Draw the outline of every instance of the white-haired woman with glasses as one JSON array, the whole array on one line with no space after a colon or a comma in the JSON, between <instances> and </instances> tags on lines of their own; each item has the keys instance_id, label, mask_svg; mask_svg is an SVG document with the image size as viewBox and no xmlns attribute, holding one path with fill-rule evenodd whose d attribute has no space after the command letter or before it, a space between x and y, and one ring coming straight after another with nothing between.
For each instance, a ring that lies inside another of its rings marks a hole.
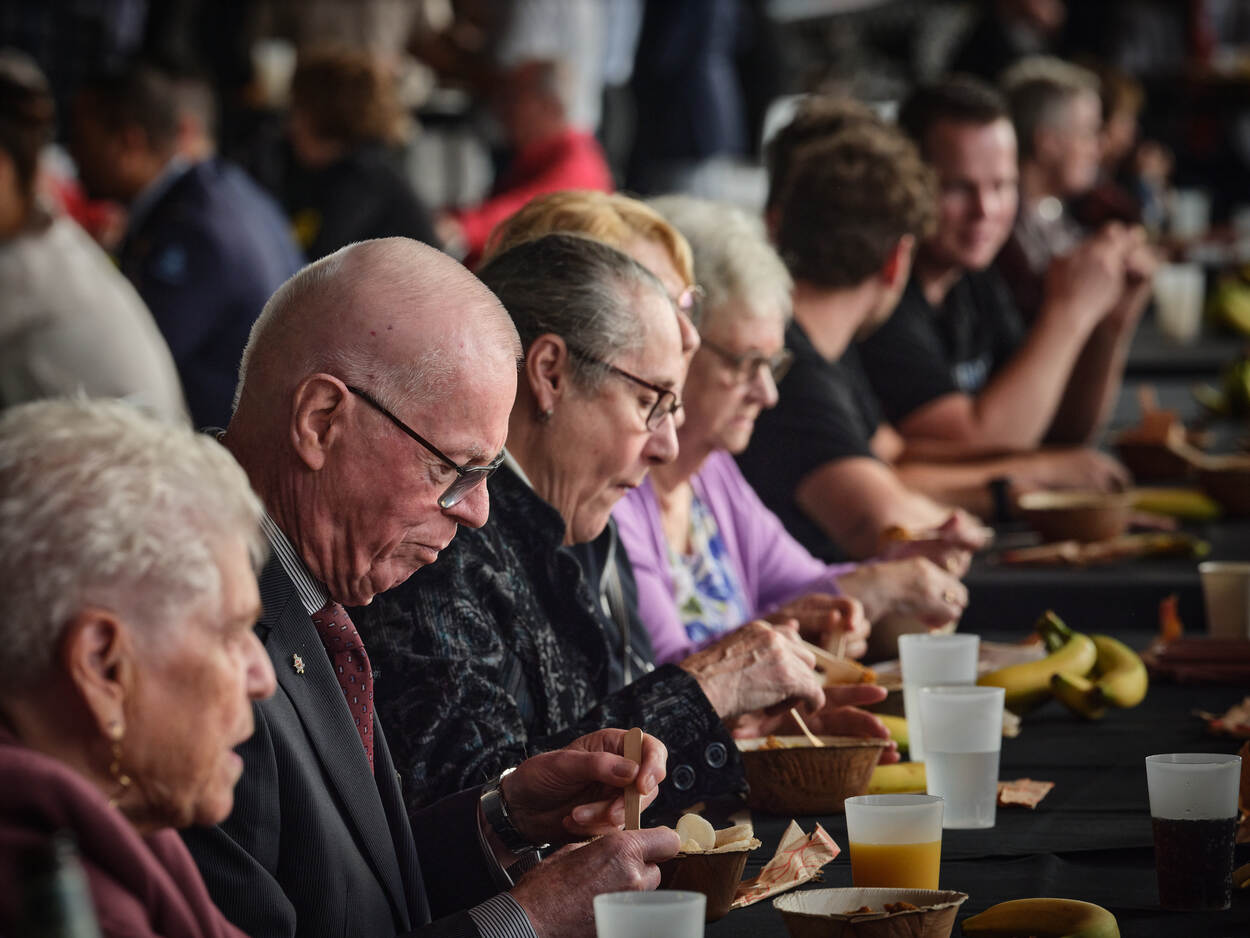
<instances>
[{"instance_id":1,"label":"white-haired woman with glasses","mask_svg":"<svg viewBox=\"0 0 1250 938\"><path fill-rule=\"evenodd\" d=\"M684 196L669 196L650 203L691 243L697 280L705 290L705 301L691 310L702 341L692 359L683 392L685 421L678 431L679 455L673 462L659 467L618 505L613 514L637 580L639 612L651 636L657 662L681 660L747 622L762 616L777 621L795 619L806 637L860 657L865 651L870 622L889 614L909 615L937 628L958 619L967 598L962 583L923 558L870 564L827 565L809 554L763 504L740 473L732 456L748 445L757 415L777 402L777 387L791 360L783 342L792 285L784 264L765 240L761 223L732 207Z\"/></svg>"},{"instance_id":2,"label":"white-haired woman with glasses","mask_svg":"<svg viewBox=\"0 0 1250 938\"><path fill-rule=\"evenodd\" d=\"M827 703L810 654L779 631L759 623L699 660L658 668L627 683L613 675L611 646L597 607L598 597L571 547L599 537L619 499L677 454L676 423L685 364L674 303L660 282L632 258L598 241L572 234L551 234L498 253L478 274L514 318L525 353L516 401L511 413L504 466L490 478L491 521L479 530L462 530L436 563L354 613L383 677L376 685L377 712L395 731L393 747L413 807L507 769L529 755L606 726L641 726L662 741L669 751L669 772L656 803L668 809L743 788L744 779L726 720L784 702L818 711ZM880 688L833 691L830 706L879 700ZM852 733L875 718L855 710L842 728Z\"/></svg>"},{"instance_id":3,"label":"white-haired woman with glasses","mask_svg":"<svg viewBox=\"0 0 1250 938\"><path fill-rule=\"evenodd\" d=\"M261 609L255 571L265 553L259 502L234 458L214 440L189 429L159 424L121 403L50 401L15 406L0 417L0 582L5 583L5 612L0 624L0 934L22 934L20 884L55 835L66 831L76 844L103 935L175 938L242 938L212 902L200 873L175 828L217 824L229 816L243 764L234 749L253 733L253 702L273 693L275 672L252 628Z\"/></svg>"}]
</instances>

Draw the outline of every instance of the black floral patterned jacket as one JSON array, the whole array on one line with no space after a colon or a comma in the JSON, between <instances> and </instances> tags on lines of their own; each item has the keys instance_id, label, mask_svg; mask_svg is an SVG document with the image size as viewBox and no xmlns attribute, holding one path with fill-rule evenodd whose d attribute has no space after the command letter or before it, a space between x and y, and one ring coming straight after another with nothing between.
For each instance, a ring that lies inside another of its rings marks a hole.
<instances>
[{"instance_id":1,"label":"black floral patterned jacket","mask_svg":"<svg viewBox=\"0 0 1250 938\"><path fill-rule=\"evenodd\" d=\"M462 529L440 559L365 608L352 611L375 669L375 701L411 810L448 794L484 782L533 754L561 747L580 735L600 728L640 726L663 741L669 750L668 775L652 811L666 811L745 788L741 761L732 740L693 677L674 665L662 666L624 687L611 687L608 636L594 612L595 598L578 562L561 544L566 526L558 513L505 466L490 479L491 520L479 530Z\"/></svg>"}]
</instances>

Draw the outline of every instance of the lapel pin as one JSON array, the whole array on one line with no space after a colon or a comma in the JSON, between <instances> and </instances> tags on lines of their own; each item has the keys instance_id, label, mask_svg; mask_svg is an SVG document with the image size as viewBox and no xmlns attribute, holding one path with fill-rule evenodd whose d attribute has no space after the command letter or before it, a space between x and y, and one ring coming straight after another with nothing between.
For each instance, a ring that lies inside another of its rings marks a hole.
<instances>
[{"instance_id":1,"label":"lapel pin","mask_svg":"<svg viewBox=\"0 0 1250 938\"><path fill-rule=\"evenodd\" d=\"M303 660L299 654L293 654L292 659L292 664L293 668L297 674L302 675L305 673L305 665Z\"/></svg>"}]
</instances>

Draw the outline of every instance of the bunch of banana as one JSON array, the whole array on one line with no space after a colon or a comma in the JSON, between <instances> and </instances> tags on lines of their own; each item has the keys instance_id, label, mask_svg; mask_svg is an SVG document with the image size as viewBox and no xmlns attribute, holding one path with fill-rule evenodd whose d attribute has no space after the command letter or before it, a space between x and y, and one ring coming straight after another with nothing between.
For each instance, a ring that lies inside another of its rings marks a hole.
<instances>
[{"instance_id":1,"label":"bunch of banana","mask_svg":"<svg viewBox=\"0 0 1250 938\"><path fill-rule=\"evenodd\" d=\"M1009 666L982 676L978 683L982 685L1003 687L1005 691L1005 707L1017 714L1027 712L1050 698L1052 678L1059 673L1084 677L1095 665L1097 653L1093 640L1088 636L1070 629L1052 612L1047 612L1036 625L1050 653L1043 659Z\"/></svg>"},{"instance_id":2,"label":"bunch of banana","mask_svg":"<svg viewBox=\"0 0 1250 938\"><path fill-rule=\"evenodd\" d=\"M1090 676L1056 674L1052 679L1052 693L1074 713L1089 719L1099 719L1104 716L1108 705L1120 708L1136 707L1144 698L1148 688L1148 675L1142 659L1124 643L1110 636L1090 635L1097 652L1095 664Z\"/></svg>"},{"instance_id":3,"label":"bunch of banana","mask_svg":"<svg viewBox=\"0 0 1250 938\"><path fill-rule=\"evenodd\" d=\"M905 717L885 714L875 714L883 722L900 751L909 749L909 737L907 721Z\"/></svg>"},{"instance_id":4,"label":"bunch of banana","mask_svg":"<svg viewBox=\"0 0 1250 938\"><path fill-rule=\"evenodd\" d=\"M886 765L877 765L874 769L868 785L867 794L879 794L922 793L926 791L926 781L925 764L921 762L899 762Z\"/></svg>"},{"instance_id":5,"label":"bunch of banana","mask_svg":"<svg viewBox=\"0 0 1250 938\"><path fill-rule=\"evenodd\" d=\"M1218 517L1222 512L1220 505L1208 495L1196 489L1184 488L1145 488L1133 491L1133 507L1141 511L1195 521L1207 521Z\"/></svg>"},{"instance_id":6,"label":"bunch of banana","mask_svg":"<svg viewBox=\"0 0 1250 938\"><path fill-rule=\"evenodd\" d=\"M984 938L1094 938L1120 938L1118 924L1113 914L1101 906L1077 900L1053 898L1033 898L1002 902L962 922L963 935Z\"/></svg>"}]
</instances>

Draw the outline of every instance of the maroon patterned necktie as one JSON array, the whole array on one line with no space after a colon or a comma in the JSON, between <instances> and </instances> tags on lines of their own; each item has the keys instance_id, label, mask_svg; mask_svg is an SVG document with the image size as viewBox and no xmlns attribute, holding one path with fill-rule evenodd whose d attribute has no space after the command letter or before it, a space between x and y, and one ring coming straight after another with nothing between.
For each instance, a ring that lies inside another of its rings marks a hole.
<instances>
[{"instance_id":1,"label":"maroon patterned necktie","mask_svg":"<svg viewBox=\"0 0 1250 938\"><path fill-rule=\"evenodd\" d=\"M370 663L359 634L343 606L337 602L331 601L311 617L317 629L343 691L372 770L373 766L373 689Z\"/></svg>"}]
</instances>

